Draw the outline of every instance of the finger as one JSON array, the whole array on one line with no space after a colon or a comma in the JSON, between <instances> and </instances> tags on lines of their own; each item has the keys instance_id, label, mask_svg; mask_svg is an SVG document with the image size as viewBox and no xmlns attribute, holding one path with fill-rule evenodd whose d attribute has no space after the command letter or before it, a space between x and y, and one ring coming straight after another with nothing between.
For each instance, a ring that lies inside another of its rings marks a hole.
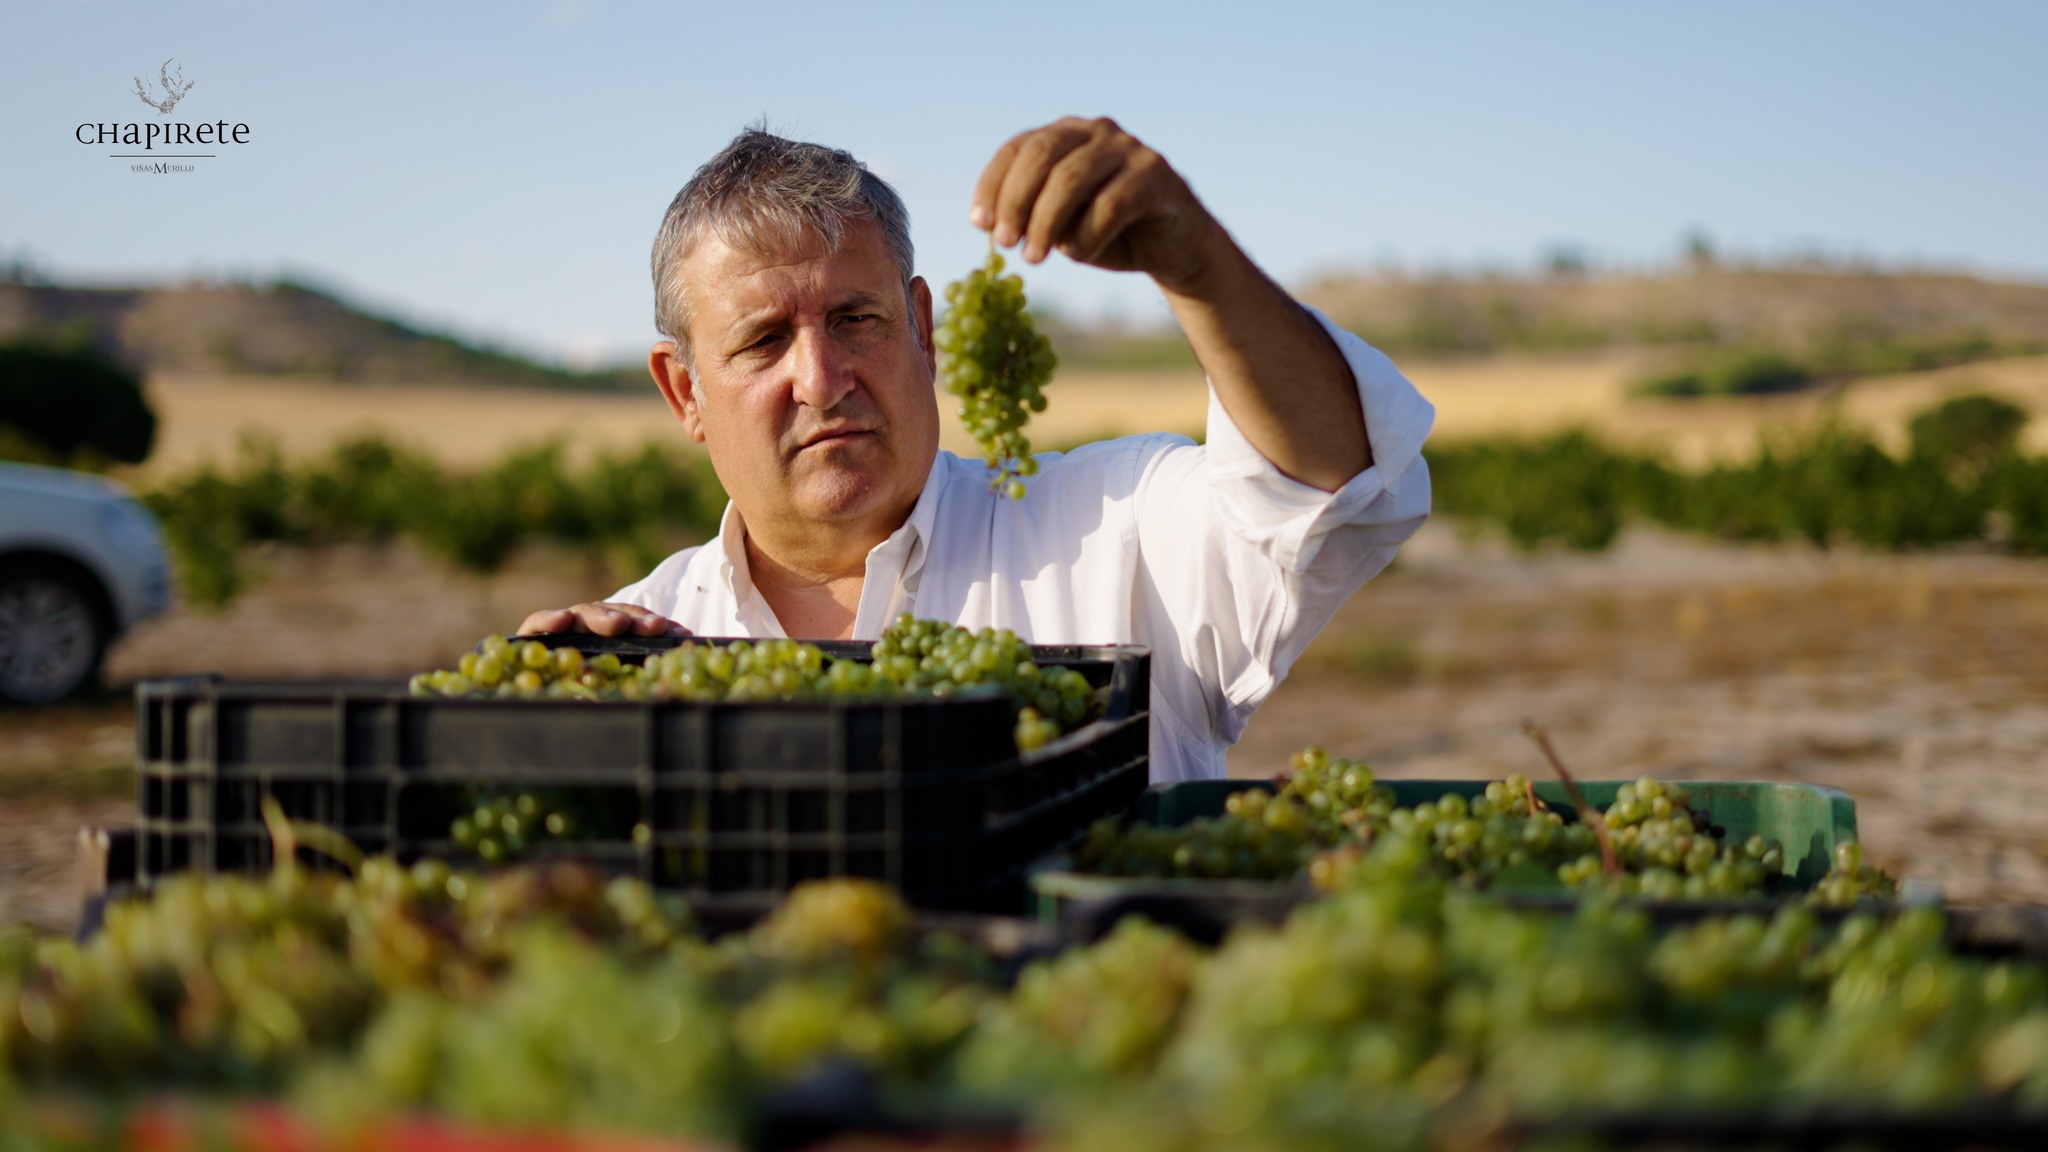
<instances>
[{"instance_id":1,"label":"finger","mask_svg":"<svg viewBox=\"0 0 2048 1152\"><path fill-rule=\"evenodd\" d=\"M996 203L1003 180L1020 146L1031 133L1021 133L1007 141L998 149L979 178L970 203L970 224L984 230L993 230Z\"/></svg>"},{"instance_id":2,"label":"finger","mask_svg":"<svg viewBox=\"0 0 2048 1152\"><path fill-rule=\"evenodd\" d=\"M1067 234L1088 209L1094 196L1117 175L1126 162L1127 151L1111 142L1095 142L1066 154L1052 169L1031 208L1020 255L1027 263L1038 264L1067 239Z\"/></svg>"},{"instance_id":3,"label":"finger","mask_svg":"<svg viewBox=\"0 0 2048 1152\"><path fill-rule=\"evenodd\" d=\"M1069 230L1061 249L1070 257L1082 263L1094 263L1134 224L1144 215L1147 205L1143 188L1144 175L1127 167L1097 191L1089 202L1085 213Z\"/></svg>"},{"instance_id":4,"label":"finger","mask_svg":"<svg viewBox=\"0 0 2048 1152\"><path fill-rule=\"evenodd\" d=\"M1063 125L1055 125L1031 135L1021 143L1003 178L996 202L993 236L995 244L1005 247L1015 244L1023 237L1034 204L1053 168L1064 156L1085 142L1085 135Z\"/></svg>"},{"instance_id":5,"label":"finger","mask_svg":"<svg viewBox=\"0 0 2048 1152\"><path fill-rule=\"evenodd\" d=\"M576 630L578 622L574 612L568 609L540 610L529 615L518 628L515 635L532 635Z\"/></svg>"},{"instance_id":6,"label":"finger","mask_svg":"<svg viewBox=\"0 0 2048 1152\"><path fill-rule=\"evenodd\" d=\"M679 623L650 610L634 606L613 603L606 606L625 612L632 619L632 632L642 636L687 635L689 630Z\"/></svg>"},{"instance_id":7,"label":"finger","mask_svg":"<svg viewBox=\"0 0 2048 1152\"><path fill-rule=\"evenodd\" d=\"M630 633L643 636L688 635L688 629L679 623L640 605L622 602L603 602L592 606L598 609L614 612L625 618L627 627L619 634Z\"/></svg>"},{"instance_id":8,"label":"finger","mask_svg":"<svg viewBox=\"0 0 2048 1152\"><path fill-rule=\"evenodd\" d=\"M573 610L584 630L600 636L617 637L633 630L633 618L613 606L600 603L578 604Z\"/></svg>"}]
</instances>

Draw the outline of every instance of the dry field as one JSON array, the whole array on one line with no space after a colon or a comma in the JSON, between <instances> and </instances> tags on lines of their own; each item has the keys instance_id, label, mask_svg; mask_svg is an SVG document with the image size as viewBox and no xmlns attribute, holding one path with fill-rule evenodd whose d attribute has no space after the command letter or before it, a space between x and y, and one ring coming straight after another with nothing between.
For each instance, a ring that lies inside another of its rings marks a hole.
<instances>
[{"instance_id":1,"label":"dry field","mask_svg":"<svg viewBox=\"0 0 2048 1152\"><path fill-rule=\"evenodd\" d=\"M1516 725L1530 715L1551 727L1563 752L1585 775L1812 780L1845 788L1858 798L1866 841L1880 863L1939 884L1957 900L2048 900L2048 727L2048 565L1964 551L1902 557L1729 547L1637 531L1607 556L1521 556L1434 524L1347 607L1253 723L1231 761L1234 775L1264 775L1312 740L1407 776L1493 776L1539 766ZM624 580L573 554L530 552L490 582L454 575L404 546L264 554L258 588L219 616L177 611L124 640L108 664L112 689L100 699L50 709L0 711L0 915L61 928L75 908L70 876L76 827L130 812L132 737L125 688L141 678L211 671L247 678L394 676L449 660L484 633L511 627L528 609L608 592ZM582 444L638 444L651 434L682 444L657 399L455 389L327 387L254 381L170 379L152 385L164 416L164 469L228 452L243 427L271 429L291 451L315 450L341 434L373 427L420 444L453 463L475 463L554 432ZM1411 367L1450 436L1587 424L1685 455L1711 455L1754 441L1758 428L1802 417L1814 400L1664 406L1623 400L1630 364L1609 360L1532 360ZM1205 401L1199 382L1181 377L1068 375L1036 435L1051 444L1111 431L1198 427ZM1842 399L1844 413L1894 435L1904 415L1963 387L1987 386L2048 411L2048 357L1857 384Z\"/></svg>"},{"instance_id":2,"label":"dry field","mask_svg":"<svg viewBox=\"0 0 2048 1152\"><path fill-rule=\"evenodd\" d=\"M373 431L417 446L456 466L485 465L514 447L557 436L575 448L638 446L652 438L694 452L650 383L644 393L591 395L444 385L336 385L254 378L161 376L149 388L162 420L158 451L131 479L139 483L232 456L245 432L275 438L287 454L318 452L342 437ZM1572 426L1592 427L1622 442L1667 450L1684 462L1741 455L1754 449L1759 431L1811 422L1830 409L1899 443L1910 415L1961 391L1992 391L2038 411L2048 411L2048 355L1861 381L1836 393L1707 401L1631 400L1626 385L1646 363L1638 356L1604 355L1524 356L1406 364L1405 370L1438 408L1438 436L1450 438L1541 432ZM1070 372L1056 380L1048 412L1034 421L1033 440L1042 445L1066 445L1103 436L1154 430L1199 432L1208 400L1200 379L1185 374ZM963 455L974 452L972 442L950 417L944 425L942 446ZM2048 452L2048 420L2028 429L2031 449ZM941 410L950 413L953 401L941 395Z\"/></svg>"},{"instance_id":3,"label":"dry field","mask_svg":"<svg viewBox=\"0 0 2048 1152\"><path fill-rule=\"evenodd\" d=\"M1616 442L1664 451L1683 464L1745 457L1755 451L1760 434L1809 425L1832 412L1844 422L1869 429L1889 446L1902 447L1909 418L1949 397L1970 392L1994 392L2036 412L2048 412L2048 355L1996 361L1929 372L1869 378L1835 390L1780 396L1685 400L1632 398L1628 386L1651 362L1634 354L1593 356L1498 357L1466 362L1425 362L1406 367L1411 379L1438 408L1437 436L1455 438L1535 434L1576 426L1589 428ZM2027 430L2027 446L2034 452L2048 451L2048 421L2038 421Z\"/></svg>"}]
</instances>

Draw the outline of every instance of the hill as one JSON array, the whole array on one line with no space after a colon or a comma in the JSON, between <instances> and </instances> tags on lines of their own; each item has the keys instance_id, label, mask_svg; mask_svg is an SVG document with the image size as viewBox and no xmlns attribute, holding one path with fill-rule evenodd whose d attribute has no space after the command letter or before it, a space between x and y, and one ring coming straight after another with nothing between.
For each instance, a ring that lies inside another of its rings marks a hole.
<instances>
[{"instance_id":1,"label":"hill","mask_svg":"<svg viewBox=\"0 0 2048 1152\"><path fill-rule=\"evenodd\" d=\"M1303 299L1390 352L1453 355L1627 347L1726 348L1760 349L1822 362L1853 351L1878 349L1972 351L1935 359L1970 359L2048 349L2048 284L1994 280L1961 274L1890 270L1819 262L1737 265L1705 262L1648 274L1580 272L1527 276L1325 276L1299 288Z\"/></svg>"},{"instance_id":2,"label":"hill","mask_svg":"<svg viewBox=\"0 0 2048 1152\"><path fill-rule=\"evenodd\" d=\"M1704 261L1650 273L1579 271L1524 275L1326 275L1296 288L1300 297L1389 352L1408 359L1467 358L1510 352L1647 352L1642 369L1718 351L1763 352L1796 358L1821 382L2048 351L2048 284L1821 263L1733 264ZM442 382L639 391L646 381L639 365L578 373L355 308L332 292L291 280L85 289L0 277L0 342L24 336L86 341L146 372L189 376L291 376L342 382ZM1082 322L1055 314L1040 317L1066 370L1186 374L1198 370L1178 331Z\"/></svg>"},{"instance_id":3,"label":"hill","mask_svg":"<svg viewBox=\"0 0 2048 1152\"><path fill-rule=\"evenodd\" d=\"M89 343L121 361L150 373L292 376L351 382L441 381L607 390L641 387L645 374L636 369L574 372L355 308L330 292L286 279L263 285L199 282L170 286L85 288L26 282L0 279L0 342L23 338Z\"/></svg>"}]
</instances>

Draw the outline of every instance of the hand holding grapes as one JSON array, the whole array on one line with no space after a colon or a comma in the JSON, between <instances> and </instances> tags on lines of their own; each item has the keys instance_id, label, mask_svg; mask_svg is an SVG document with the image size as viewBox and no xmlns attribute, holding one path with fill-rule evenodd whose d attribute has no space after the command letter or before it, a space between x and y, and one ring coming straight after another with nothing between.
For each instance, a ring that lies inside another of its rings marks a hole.
<instances>
[{"instance_id":1,"label":"hand holding grapes","mask_svg":"<svg viewBox=\"0 0 2048 1152\"><path fill-rule=\"evenodd\" d=\"M1068 118L1021 134L1002 145L984 171L973 194L969 219L1001 247L1018 245L1025 263L1039 263L1055 250L1085 264L1114 271L1142 271L1157 282L1222 406L1251 445L1284 475L1325 492L1334 492L1374 463L1356 380L1344 355L1320 323L1257 267L1162 156L1107 119Z\"/></svg>"},{"instance_id":2,"label":"hand holding grapes","mask_svg":"<svg viewBox=\"0 0 2048 1152\"><path fill-rule=\"evenodd\" d=\"M969 217L976 226L990 231L997 246L1020 245L1023 261L1036 264L1056 249L1079 262L1114 271L1143 271L1169 290L1191 291L1228 239L1186 183L1161 156L1108 119L1067 118L1014 137L1000 148L979 179Z\"/></svg>"}]
</instances>

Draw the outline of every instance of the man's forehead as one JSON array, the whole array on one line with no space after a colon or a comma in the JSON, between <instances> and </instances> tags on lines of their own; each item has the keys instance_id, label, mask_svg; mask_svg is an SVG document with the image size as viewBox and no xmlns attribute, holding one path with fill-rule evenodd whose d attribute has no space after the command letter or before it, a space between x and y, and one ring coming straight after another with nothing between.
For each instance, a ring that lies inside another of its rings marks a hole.
<instances>
[{"instance_id":1,"label":"man's forehead","mask_svg":"<svg viewBox=\"0 0 2048 1152\"><path fill-rule=\"evenodd\" d=\"M813 229L791 234L756 237L707 234L685 257L681 269L690 297L703 303L762 294L785 295L791 291L842 291L863 286L878 275L893 280L895 271L885 246L871 221L849 222L836 248Z\"/></svg>"}]
</instances>

